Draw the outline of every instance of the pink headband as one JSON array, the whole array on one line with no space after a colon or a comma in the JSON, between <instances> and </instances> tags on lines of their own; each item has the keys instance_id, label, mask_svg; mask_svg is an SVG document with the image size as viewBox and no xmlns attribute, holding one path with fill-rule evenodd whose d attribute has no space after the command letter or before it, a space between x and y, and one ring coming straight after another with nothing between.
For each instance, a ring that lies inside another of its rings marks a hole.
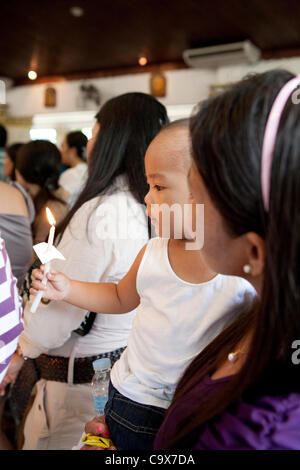
<instances>
[{"instance_id":1,"label":"pink headband","mask_svg":"<svg viewBox=\"0 0 300 470\"><path fill-rule=\"evenodd\" d=\"M274 102L268 117L264 135L262 150L261 169L261 184L264 207L267 213L269 209L270 187L273 152L280 120L283 110L289 97L292 92L300 83L300 74L286 83L279 92Z\"/></svg>"}]
</instances>

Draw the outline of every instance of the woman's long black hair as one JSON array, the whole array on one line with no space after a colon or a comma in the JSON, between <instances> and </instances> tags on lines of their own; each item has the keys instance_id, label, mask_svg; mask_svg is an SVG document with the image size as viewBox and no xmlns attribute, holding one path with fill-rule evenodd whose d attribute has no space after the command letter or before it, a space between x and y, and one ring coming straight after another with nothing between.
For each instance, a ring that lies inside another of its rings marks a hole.
<instances>
[{"instance_id":1,"label":"woman's long black hair","mask_svg":"<svg viewBox=\"0 0 300 470\"><path fill-rule=\"evenodd\" d=\"M293 392L300 392L300 368L292 362L292 342L300 337L300 117L300 107L289 99L281 118L275 146L271 180L270 208L268 213L264 212L260 182L260 173L262 146L266 122L275 98L282 86L294 76L285 70L276 70L246 78L221 95L210 99L203 103L198 113L191 119L191 130L194 159L212 200L222 217L225 225L233 237L252 231L264 238L266 243L266 260L262 293L260 300L250 311L246 312L214 340L190 365L179 382L169 411L208 374L212 374L226 359L228 354L249 331L253 331L253 338L244 364L239 372L211 398L199 397L199 402L189 407L187 412L166 437L162 448L193 447L193 441L205 426L230 406L235 406L240 399L251 400L264 395L283 395Z\"/></svg>"},{"instance_id":2,"label":"woman's long black hair","mask_svg":"<svg viewBox=\"0 0 300 470\"><path fill-rule=\"evenodd\" d=\"M22 145L18 150L16 160L15 166L25 180L26 181L37 185L41 188L33 200L35 206L36 214L38 214L48 200L55 200L65 204L65 201L57 197L53 193L59 186L58 182L60 173L59 173L61 165L61 155L55 144L45 140L35 140Z\"/></svg>"},{"instance_id":3,"label":"woman's long black hair","mask_svg":"<svg viewBox=\"0 0 300 470\"><path fill-rule=\"evenodd\" d=\"M152 96L142 93L133 92L124 94L111 99L105 103L96 116L100 128L90 157L88 179L84 188L72 209L57 229L57 234L60 234L60 239L76 211L86 202L97 196L105 194L111 187L117 176L122 174L126 176L129 189L132 194L139 203L144 204L144 198L148 190L144 167L144 158L147 147L162 127L169 122L166 108Z\"/></svg>"}]
</instances>

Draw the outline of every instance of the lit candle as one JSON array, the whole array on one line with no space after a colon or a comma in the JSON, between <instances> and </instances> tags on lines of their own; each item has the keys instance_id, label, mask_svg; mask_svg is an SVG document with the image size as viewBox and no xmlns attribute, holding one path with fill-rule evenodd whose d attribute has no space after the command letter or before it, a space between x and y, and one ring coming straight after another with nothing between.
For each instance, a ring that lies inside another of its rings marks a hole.
<instances>
[{"instance_id":1,"label":"lit candle","mask_svg":"<svg viewBox=\"0 0 300 470\"><path fill-rule=\"evenodd\" d=\"M47 250L49 251L53 245L55 230L55 224L56 222L49 208L47 206L46 211L47 217L50 225L51 225L48 238L48 243ZM43 291L39 291L37 294L31 307L31 313L35 313L43 295ZM43 277L42 282L45 286L47 283L47 274L48 274L50 270L50 266L51 262L50 261L45 264Z\"/></svg>"},{"instance_id":2,"label":"lit candle","mask_svg":"<svg viewBox=\"0 0 300 470\"><path fill-rule=\"evenodd\" d=\"M48 250L50 249L53 244L55 231L55 222L56 222L49 208L47 206L46 210L47 218L51 227L49 232L48 241Z\"/></svg>"}]
</instances>

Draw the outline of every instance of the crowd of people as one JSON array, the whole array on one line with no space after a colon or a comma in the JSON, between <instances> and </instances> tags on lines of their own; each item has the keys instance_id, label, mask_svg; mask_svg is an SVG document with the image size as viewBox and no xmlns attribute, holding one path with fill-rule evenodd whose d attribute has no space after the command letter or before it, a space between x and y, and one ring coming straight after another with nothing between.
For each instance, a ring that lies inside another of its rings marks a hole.
<instances>
[{"instance_id":1,"label":"crowd of people","mask_svg":"<svg viewBox=\"0 0 300 470\"><path fill-rule=\"evenodd\" d=\"M191 118L170 123L164 106L152 96L142 93L127 93L108 100L99 110L90 141L79 131L71 132L64 140L60 151L49 141L36 141L7 147L4 159L6 182L0 182L0 227L1 231L0 300L2 355L0 394L14 420L16 449L67 450L75 446L83 432L111 438L111 450L251 450L299 449L300 437L297 426L300 416L300 395L297 364L292 359L294 341L300 338L300 272L299 268L300 164L297 127L300 120L300 109L290 101L292 92L300 83L300 79L284 69L248 76L224 92L200 103ZM45 217L45 207L50 207L57 221L55 245L66 259L52 262L46 285L42 281L45 269L33 256L32 245L46 240L50 228ZM94 360L109 357L112 365L108 396L103 416L96 418L90 385ZM30 310L38 291L43 292L43 300L34 314ZM199 222L199 207L204 207L204 219ZM61 174L62 163L70 168ZM95 448L82 444L83 451ZM166 218L162 208L169 208Z\"/></svg>"}]
</instances>

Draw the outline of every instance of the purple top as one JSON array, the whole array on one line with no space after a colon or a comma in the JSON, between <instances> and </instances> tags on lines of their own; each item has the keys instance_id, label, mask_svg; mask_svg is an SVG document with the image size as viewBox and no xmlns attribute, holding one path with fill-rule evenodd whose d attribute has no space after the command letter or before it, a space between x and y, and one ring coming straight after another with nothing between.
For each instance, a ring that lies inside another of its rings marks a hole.
<instances>
[{"instance_id":1,"label":"purple top","mask_svg":"<svg viewBox=\"0 0 300 470\"><path fill-rule=\"evenodd\" d=\"M17 291L16 279L13 275L11 269L10 261L7 255L4 241L0 237L0 383L1 383L7 371L10 360L16 349L19 336L23 330L22 309L22 301Z\"/></svg>"},{"instance_id":2,"label":"purple top","mask_svg":"<svg viewBox=\"0 0 300 470\"><path fill-rule=\"evenodd\" d=\"M217 418L213 418L198 435L194 433L190 450L276 450L280 449L291 450L300 450L300 394L292 393L286 396L264 396L251 402L240 401L234 412L226 410ZM202 381L177 402L167 414L165 420L159 430L154 443L154 449L161 450L170 431L176 432L177 421L186 415L192 403L201 403L201 396L208 396L219 390L229 380L231 376L213 380L207 375Z\"/></svg>"}]
</instances>

